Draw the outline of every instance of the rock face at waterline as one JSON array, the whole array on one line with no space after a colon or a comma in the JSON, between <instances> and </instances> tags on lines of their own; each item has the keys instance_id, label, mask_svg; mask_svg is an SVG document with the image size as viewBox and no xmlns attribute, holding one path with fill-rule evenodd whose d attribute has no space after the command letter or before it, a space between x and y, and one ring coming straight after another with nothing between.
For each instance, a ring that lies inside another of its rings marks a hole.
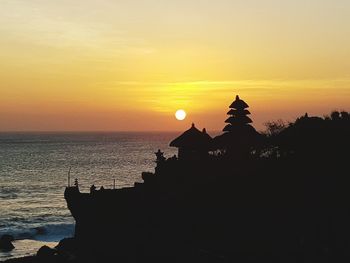
<instances>
[{"instance_id":1,"label":"rock face at waterline","mask_svg":"<svg viewBox=\"0 0 350 263\"><path fill-rule=\"evenodd\" d=\"M250 124L251 120L244 117L248 114L244 103L240 107L232 108L229 114L243 122L229 120L229 124L253 128L236 128L225 129L224 134L232 139L225 146L225 140L208 138L204 144L204 133L192 127L185 141L172 146L181 148L181 156L166 158L160 150L156 154L156 168L154 173L143 173L144 183L135 183L134 187L113 190L109 189L97 190L93 187L91 193L80 193L78 184L65 190L68 207L76 221L75 242L77 257L81 259L129 262L151 261L156 262L231 262L236 260L263 261L293 261L338 262L350 259L350 227L348 223L350 219L349 207L350 193L348 186L350 182L348 161L350 145L350 121L348 112L334 113L329 117L323 118L304 116L289 124L269 131L265 134L258 134ZM240 133L249 129L251 134L247 137ZM197 145L202 139L204 145Z\"/></svg>"},{"instance_id":2,"label":"rock face at waterline","mask_svg":"<svg viewBox=\"0 0 350 263\"><path fill-rule=\"evenodd\" d=\"M14 241L14 240L13 236L9 235L3 235L2 237L1 235L0 242L0 250L7 251L9 251L15 248L13 244L12 245L12 241Z\"/></svg>"}]
</instances>

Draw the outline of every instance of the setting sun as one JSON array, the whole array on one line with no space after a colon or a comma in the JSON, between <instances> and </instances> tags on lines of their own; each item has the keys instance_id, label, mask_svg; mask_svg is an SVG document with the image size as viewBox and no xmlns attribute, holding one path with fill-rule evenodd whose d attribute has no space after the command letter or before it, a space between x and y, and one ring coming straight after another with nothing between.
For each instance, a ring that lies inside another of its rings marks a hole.
<instances>
[{"instance_id":1,"label":"setting sun","mask_svg":"<svg viewBox=\"0 0 350 263\"><path fill-rule=\"evenodd\" d=\"M0 58L0 131L179 131L186 120L175 122L173 116L180 108L190 113L191 121L203 125L209 130L221 130L225 119L225 110L236 94L242 96L254 107L253 112L254 127L259 130L265 129L264 123L280 118L287 121L292 121L302 114L322 115L333 110L349 110L350 92L350 51L349 17L350 1L340 0L232 1L228 0L208 1L187 0L169 1L143 0L115 1L111 0L69 1L4 1L0 2Z\"/></svg>"},{"instance_id":2,"label":"setting sun","mask_svg":"<svg viewBox=\"0 0 350 263\"><path fill-rule=\"evenodd\" d=\"M177 120L184 120L186 117L186 112L184 110L180 109L176 111L175 116Z\"/></svg>"}]
</instances>

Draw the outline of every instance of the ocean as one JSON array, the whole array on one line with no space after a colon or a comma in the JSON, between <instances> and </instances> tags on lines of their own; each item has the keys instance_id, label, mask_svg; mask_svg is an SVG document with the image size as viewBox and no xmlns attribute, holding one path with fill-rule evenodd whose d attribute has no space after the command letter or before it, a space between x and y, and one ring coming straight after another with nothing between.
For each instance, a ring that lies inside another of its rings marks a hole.
<instances>
[{"instance_id":1,"label":"ocean","mask_svg":"<svg viewBox=\"0 0 350 263\"><path fill-rule=\"evenodd\" d=\"M88 132L80 133L0 133L0 236L4 234L12 234L15 238L15 249L9 252L0 252L0 261L14 257L18 257L33 254L44 244L54 246L61 238L73 236L74 230L74 221L66 205L63 194L68 182L68 173L70 169L71 184L78 178L80 190L87 193L92 183L97 187L112 188L114 180L117 188L133 186L134 182L142 182L141 175L143 171L154 172L155 162L154 152L161 148L167 158L177 154L177 148L169 148L169 142L180 134L168 132L144 132L140 133L132 132L100 132L96 133Z\"/></svg>"}]
</instances>

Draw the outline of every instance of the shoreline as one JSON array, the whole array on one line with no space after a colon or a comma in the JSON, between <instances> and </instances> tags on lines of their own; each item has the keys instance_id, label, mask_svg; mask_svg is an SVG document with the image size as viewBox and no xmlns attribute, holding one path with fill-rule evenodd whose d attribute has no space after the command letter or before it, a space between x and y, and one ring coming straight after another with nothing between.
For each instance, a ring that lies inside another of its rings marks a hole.
<instances>
[{"instance_id":1,"label":"shoreline","mask_svg":"<svg viewBox=\"0 0 350 263\"><path fill-rule=\"evenodd\" d=\"M0 262L6 262L9 260L20 259L24 257L28 257L35 256L38 250L43 246L48 246L52 248L53 248L60 242L58 241L43 241L31 239L17 239L12 242L12 243L15 247L13 250L9 251L0 251Z\"/></svg>"}]
</instances>

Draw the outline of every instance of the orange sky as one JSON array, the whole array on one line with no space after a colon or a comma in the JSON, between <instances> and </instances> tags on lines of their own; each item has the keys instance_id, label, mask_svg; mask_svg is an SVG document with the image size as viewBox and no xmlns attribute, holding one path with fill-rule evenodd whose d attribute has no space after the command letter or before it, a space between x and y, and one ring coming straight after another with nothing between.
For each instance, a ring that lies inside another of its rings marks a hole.
<instances>
[{"instance_id":1,"label":"orange sky","mask_svg":"<svg viewBox=\"0 0 350 263\"><path fill-rule=\"evenodd\" d=\"M227 108L237 94L249 104L255 128L261 130L265 121L279 119L292 120L304 113L322 115L334 110L350 110L350 2L345 0L296 0L290 1L262 0L179 0L175 1L137 0L112 1L82 0L73 1L1 0L0 8L0 131L57 131L106 130L110 131L173 130L183 130L193 122L210 130L222 130ZM181 108L189 114L184 122L177 121L174 116L175 111Z\"/></svg>"}]
</instances>

